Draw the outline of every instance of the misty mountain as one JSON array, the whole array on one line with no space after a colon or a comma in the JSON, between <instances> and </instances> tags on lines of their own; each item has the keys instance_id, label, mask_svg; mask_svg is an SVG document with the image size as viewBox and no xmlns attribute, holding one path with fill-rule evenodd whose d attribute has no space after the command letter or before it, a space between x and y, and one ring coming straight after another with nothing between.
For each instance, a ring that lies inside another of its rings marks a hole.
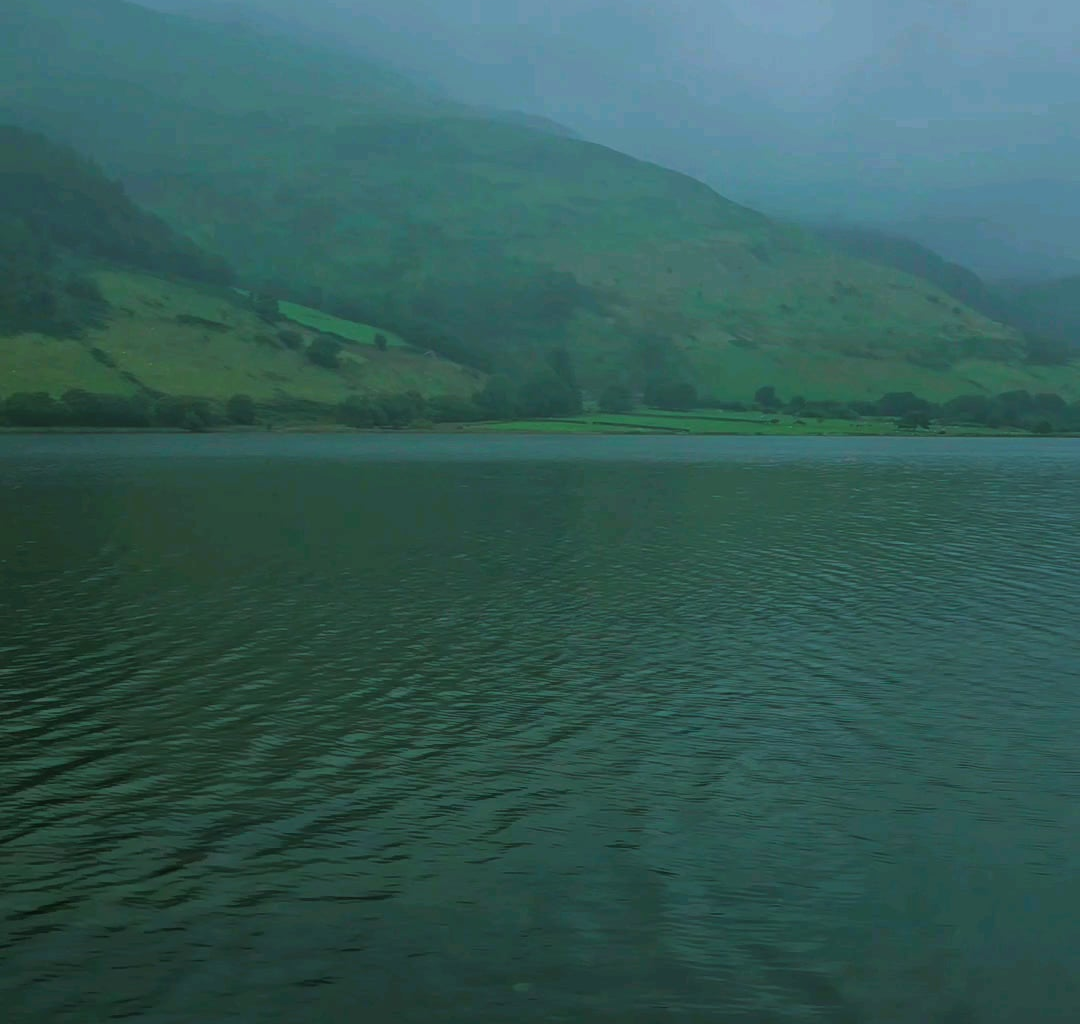
<instances>
[{"instance_id":1,"label":"misty mountain","mask_svg":"<svg viewBox=\"0 0 1080 1024\"><path fill-rule=\"evenodd\" d=\"M489 370L525 373L555 347L567 350L586 386L600 388L615 379L637 387L657 377L694 379L706 395L748 397L764 383L821 397L870 396L903 387L945 397L1008 380L1037 391L1073 388L1031 364L1021 335L962 303L930 282L839 253L798 228L777 224L680 174L535 124L462 105L381 66L266 31L190 20L111 0L89 6L69 0L5 9L0 41L0 113L76 144L124 180L133 196L203 246L228 258L244 280L361 322L392 329L413 344Z\"/></svg>"},{"instance_id":2,"label":"misty mountain","mask_svg":"<svg viewBox=\"0 0 1080 1024\"><path fill-rule=\"evenodd\" d=\"M35 133L0 124L0 335L29 330L62 335L77 333L89 324L100 325L108 304L85 271L100 264L129 267L160 274L172 274L207 283L224 285L231 277L224 263L202 252L158 218L136 207L120 185L106 178L96 166Z\"/></svg>"},{"instance_id":3,"label":"misty mountain","mask_svg":"<svg viewBox=\"0 0 1080 1024\"><path fill-rule=\"evenodd\" d=\"M1080 199L1072 186L1080 173L1080 76L1072 54L1080 34L1080 14L1064 0L1047 0L1033 12L1004 0L972 0L963 4L931 4L915 0L769 0L754 4L689 0L673 9L632 0L612 5L569 0L507 4L474 0L466 7L444 0L394 5L381 0L154 0L161 4L284 29L392 65L470 104L507 106L552 119L596 141L699 177L743 203L798 220L870 223L906 234L989 277L1072 273L1080 267ZM1037 183L1061 197L1056 202Z\"/></svg>"}]
</instances>

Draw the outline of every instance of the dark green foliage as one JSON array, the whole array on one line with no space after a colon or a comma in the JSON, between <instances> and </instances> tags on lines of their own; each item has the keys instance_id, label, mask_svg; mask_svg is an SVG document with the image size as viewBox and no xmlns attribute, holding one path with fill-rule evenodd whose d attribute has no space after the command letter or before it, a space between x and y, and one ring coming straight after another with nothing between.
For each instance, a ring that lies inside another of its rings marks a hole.
<instances>
[{"instance_id":1,"label":"dark green foliage","mask_svg":"<svg viewBox=\"0 0 1080 1024\"><path fill-rule=\"evenodd\" d=\"M944 403L941 409L941 419L948 423L1035 430L1042 424L1049 424L1052 431L1080 431L1080 404L1070 405L1057 393L1041 393L1033 395L1025 390L1015 390L994 396L978 395L963 395Z\"/></svg>"},{"instance_id":2,"label":"dark green foliage","mask_svg":"<svg viewBox=\"0 0 1080 1024\"><path fill-rule=\"evenodd\" d=\"M881 397L876 404L877 410L876 415L891 417L902 417L909 413L923 413L930 414L933 410L933 404L927 400L918 396L911 392L891 392Z\"/></svg>"},{"instance_id":3,"label":"dark green foliage","mask_svg":"<svg viewBox=\"0 0 1080 1024\"><path fill-rule=\"evenodd\" d=\"M386 412L380 400L367 397L354 396L349 398L338 407L338 421L344 425L359 428L368 428L386 426L389 422Z\"/></svg>"},{"instance_id":4,"label":"dark green foliage","mask_svg":"<svg viewBox=\"0 0 1080 1024\"><path fill-rule=\"evenodd\" d=\"M202 252L194 244L178 235L161 220L134 205L120 185L108 179L97 166L36 133L9 126L0 126L0 225L18 219L36 239L49 246L88 259L104 261L215 284L229 283L232 275L223 262ZM81 295L84 300L95 296Z\"/></svg>"},{"instance_id":5,"label":"dark green foliage","mask_svg":"<svg viewBox=\"0 0 1080 1024\"><path fill-rule=\"evenodd\" d=\"M697 393L693 385L688 382L680 380L661 380L652 380L645 388L643 398L646 405L653 408L671 411L686 411L695 407L697 403Z\"/></svg>"},{"instance_id":6,"label":"dark green foliage","mask_svg":"<svg viewBox=\"0 0 1080 1024\"><path fill-rule=\"evenodd\" d=\"M441 396L429 400L427 404L427 417L435 423L464 423L482 420L484 416L474 400L452 396Z\"/></svg>"},{"instance_id":7,"label":"dark green foliage","mask_svg":"<svg viewBox=\"0 0 1080 1024\"><path fill-rule=\"evenodd\" d=\"M582 412L582 403L580 391L554 372L543 370L530 375L518 388L517 415L528 417L547 417L576 415Z\"/></svg>"},{"instance_id":8,"label":"dark green foliage","mask_svg":"<svg viewBox=\"0 0 1080 1024\"><path fill-rule=\"evenodd\" d=\"M298 331L291 329L283 329L278 332L277 337L280 343L285 347L291 350L299 350L303 347L304 341L303 337Z\"/></svg>"},{"instance_id":9,"label":"dark green foliage","mask_svg":"<svg viewBox=\"0 0 1080 1024\"><path fill-rule=\"evenodd\" d=\"M203 431L215 425L217 421L208 403L200 399L178 396L165 396L157 400L154 412L154 423L161 426L184 429L195 432Z\"/></svg>"},{"instance_id":10,"label":"dark green foliage","mask_svg":"<svg viewBox=\"0 0 1080 1024\"><path fill-rule=\"evenodd\" d=\"M9 396L0 407L0 414L6 424L18 427L52 427L64 425L66 421L66 411L63 405L46 393L16 393Z\"/></svg>"},{"instance_id":11,"label":"dark green foliage","mask_svg":"<svg viewBox=\"0 0 1080 1024\"><path fill-rule=\"evenodd\" d=\"M228 324L194 315L188 314L179 314L175 316L175 321L181 325L199 327L205 330L221 333L228 333L231 329Z\"/></svg>"},{"instance_id":12,"label":"dark green foliage","mask_svg":"<svg viewBox=\"0 0 1080 1024\"><path fill-rule=\"evenodd\" d=\"M425 417L426 405L422 396L414 391L404 393L387 395L382 398L381 402L388 424L392 426L405 426Z\"/></svg>"},{"instance_id":13,"label":"dark green foliage","mask_svg":"<svg viewBox=\"0 0 1080 1024\"><path fill-rule=\"evenodd\" d=\"M510 259L485 245L469 247L447 262L446 273L415 286L398 285L399 303L415 310L422 317L455 338L469 338L474 346L485 352L507 345L535 344L539 339L561 336L577 309L594 307L596 302L592 293L578 283L573 274ZM374 320L396 328L394 321L383 318ZM398 330L415 344L408 331Z\"/></svg>"},{"instance_id":14,"label":"dark green foliage","mask_svg":"<svg viewBox=\"0 0 1080 1024\"><path fill-rule=\"evenodd\" d=\"M512 380L506 375L498 374L492 376L474 397L475 404L485 418L493 420L511 420L519 413L517 390Z\"/></svg>"},{"instance_id":15,"label":"dark green foliage","mask_svg":"<svg viewBox=\"0 0 1080 1024\"><path fill-rule=\"evenodd\" d=\"M94 394L81 389L71 389L65 393L59 401L44 393L15 393L0 403L0 420L10 426L29 427L138 428L150 427L159 421L150 398L143 395L128 396L109 394Z\"/></svg>"},{"instance_id":16,"label":"dark green foliage","mask_svg":"<svg viewBox=\"0 0 1080 1024\"><path fill-rule=\"evenodd\" d=\"M1036 365L1065 365L1080 353L1080 329L1076 335L1076 341L1071 342L1063 338L1055 338L1030 334L1025 335L1026 356L1027 362Z\"/></svg>"},{"instance_id":17,"label":"dark green foliage","mask_svg":"<svg viewBox=\"0 0 1080 1024\"><path fill-rule=\"evenodd\" d=\"M764 386L757 389L754 398L755 404L760 408L767 411L775 411L782 407L783 403L777 394L774 386Z\"/></svg>"},{"instance_id":18,"label":"dark green foliage","mask_svg":"<svg viewBox=\"0 0 1080 1024\"><path fill-rule=\"evenodd\" d=\"M577 390L579 387L572 357L568 350L562 346L550 350L547 355L547 362L555 376L569 388Z\"/></svg>"},{"instance_id":19,"label":"dark green foliage","mask_svg":"<svg viewBox=\"0 0 1080 1024\"><path fill-rule=\"evenodd\" d=\"M66 391L62 398L66 422L73 426L92 427L127 427L134 428L151 426L153 418L153 409L149 400L144 395L130 396L93 394L80 389Z\"/></svg>"},{"instance_id":20,"label":"dark green foliage","mask_svg":"<svg viewBox=\"0 0 1080 1024\"><path fill-rule=\"evenodd\" d=\"M254 313L267 323L274 324L282 320L277 296L267 291L253 292L250 298L251 307Z\"/></svg>"},{"instance_id":21,"label":"dark green foliage","mask_svg":"<svg viewBox=\"0 0 1080 1024\"><path fill-rule=\"evenodd\" d=\"M0 335L31 331L57 336L78 336L85 328L103 326L109 308L96 282L77 268L94 261L121 264L153 272L180 275L204 282L225 283L231 278L227 268L130 201L121 186L107 179L97 167L37 134L0 125Z\"/></svg>"},{"instance_id":22,"label":"dark green foliage","mask_svg":"<svg viewBox=\"0 0 1080 1024\"><path fill-rule=\"evenodd\" d=\"M909 411L902 416L897 421L897 426L902 429L914 430L920 428L929 428L931 423L930 418L926 413L922 412Z\"/></svg>"},{"instance_id":23,"label":"dark green foliage","mask_svg":"<svg viewBox=\"0 0 1080 1024\"><path fill-rule=\"evenodd\" d=\"M1053 426L1049 420L1042 419L1036 422L1031 428L1032 432L1039 435L1047 435L1054 432Z\"/></svg>"},{"instance_id":24,"label":"dark green foliage","mask_svg":"<svg viewBox=\"0 0 1080 1024\"><path fill-rule=\"evenodd\" d=\"M374 343L379 352L386 352L388 348L388 340L385 334L381 332L377 332L374 337Z\"/></svg>"},{"instance_id":25,"label":"dark green foliage","mask_svg":"<svg viewBox=\"0 0 1080 1024\"><path fill-rule=\"evenodd\" d=\"M256 418L256 409L254 401L250 396L243 394L234 394L229 399L226 405L226 416L233 423L239 425L254 425Z\"/></svg>"},{"instance_id":26,"label":"dark green foliage","mask_svg":"<svg viewBox=\"0 0 1080 1024\"><path fill-rule=\"evenodd\" d=\"M959 396L944 403L942 407L942 416L947 422L959 423L984 424L988 422L993 412L993 404L991 398L985 395L972 394Z\"/></svg>"},{"instance_id":27,"label":"dark green foliage","mask_svg":"<svg viewBox=\"0 0 1080 1024\"><path fill-rule=\"evenodd\" d=\"M423 352L430 351L457 363L487 372L493 369L494 361L491 353L465 341L459 336L431 321L411 314L402 314L393 305L382 307L378 305L359 307L349 304L331 304L327 310L333 314L366 323L379 323L395 331L414 348Z\"/></svg>"},{"instance_id":28,"label":"dark green foliage","mask_svg":"<svg viewBox=\"0 0 1080 1024\"><path fill-rule=\"evenodd\" d=\"M388 427L405 427L421 421L441 419L441 415L451 411L451 405L430 403L414 390L400 394L390 394L372 397L352 396L338 407L338 421L348 426L359 428ZM475 408L471 407L474 416L466 418L475 418ZM450 415L445 422L455 418Z\"/></svg>"},{"instance_id":29,"label":"dark green foliage","mask_svg":"<svg viewBox=\"0 0 1080 1024\"><path fill-rule=\"evenodd\" d=\"M598 402L600 411L608 413L624 413L632 411L634 407L634 396L629 388L621 384L611 384L603 391Z\"/></svg>"},{"instance_id":30,"label":"dark green foliage","mask_svg":"<svg viewBox=\"0 0 1080 1024\"><path fill-rule=\"evenodd\" d=\"M795 411L798 415L820 419L839 419L850 420L857 419L861 412L850 404L835 400L819 400L811 402L807 402ZM875 403L867 403L865 415L879 415Z\"/></svg>"},{"instance_id":31,"label":"dark green foliage","mask_svg":"<svg viewBox=\"0 0 1080 1024\"><path fill-rule=\"evenodd\" d=\"M85 327L101 325L105 320L107 305L96 283L89 277L69 270L61 252L45 237L35 232L25 222L0 212L0 335L31 331L60 337L79 335Z\"/></svg>"},{"instance_id":32,"label":"dark green foliage","mask_svg":"<svg viewBox=\"0 0 1080 1024\"><path fill-rule=\"evenodd\" d=\"M308 348L306 354L309 361L314 365L333 370L340 368L340 361L339 356L342 346L336 339L324 335L315 339Z\"/></svg>"}]
</instances>

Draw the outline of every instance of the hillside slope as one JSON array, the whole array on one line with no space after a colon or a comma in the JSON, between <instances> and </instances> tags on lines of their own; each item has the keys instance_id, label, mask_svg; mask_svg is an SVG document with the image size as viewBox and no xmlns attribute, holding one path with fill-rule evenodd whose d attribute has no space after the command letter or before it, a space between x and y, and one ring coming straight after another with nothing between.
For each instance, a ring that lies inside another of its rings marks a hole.
<instances>
[{"instance_id":1,"label":"hillside slope","mask_svg":"<svg viewBox=\"0 0 1080 1024\"><path fill-rule=\"evenodd\" d=\"M481 375L440 359L432 359L373 329L286 305L281 313L295 321L269 322L265 299L256 304L225 285L233 279L229 268L140 208L92 163L37 134L0 124L0 400L22 393L43 393L57 397L73 389L99 395L191 397L221 402L240 393L269 408L304 402L333 405L352 397L416 392L424 396L470 396L482 383Z\"/></svg>"},{"instance_id":2,"label":"hillside slope","mask_svg":"<svg viewBox=\"0 0 1080 1024\"><path fill-rule=\"evenodd\" d=\"M371 344L345 341L338 355L339 368L316 366L301 349L281 342L281 331L292 332L308 343L319 334L287 321L271 327L226 290L217 291L130 271L100 270L92 274L110 308L101 325L86 329L80 337L56 337L27 332L0 338L0 397L22 392L47 392L57 397L73 387L104 395L170 395L195 397L223 402L236 393L250 395L259 405L287 407L298 402L334 405L352 396L398 394L413 390L427 397L446 395L468 397L482 385L482 375L411 350L391 348L382 353Z\"/></svg>"},{"instance_id":3,"label":"hillside slope","mask_svg":"<svg viewBox=\"0 0 1080 1024\"><path fill-rule=\"evenodd\" d=\"M544 350L564 346L576 359L579 378L593 388L618 379L636 385L656 376L691 376L705 393L747 398L762 382L814 396L867 397L903 386L940 398L977 389L1050 386L1074 395L1079 385L1071 368L1031 369L1021 336L915 276L846 256L795 228L780 225L722 198L692 179L573 138L456 106L361 63L292 43L151 12L119 0L44 0L6 12L0 26L0 112L74 140L126 180L133 194L204 246L225 255L242 275L309 304L393 328L410 342L488 367L513 370L536 361Z\"/></svg>"}]
</instances>

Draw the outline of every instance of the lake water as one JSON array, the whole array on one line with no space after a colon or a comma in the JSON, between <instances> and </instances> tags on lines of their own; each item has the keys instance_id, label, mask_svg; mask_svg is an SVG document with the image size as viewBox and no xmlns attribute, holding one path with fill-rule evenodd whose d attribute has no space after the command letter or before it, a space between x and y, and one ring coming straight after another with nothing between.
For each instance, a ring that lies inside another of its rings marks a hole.
<instances>
[{"instance_id":1,"label":"lake water","mask_svg":"<svg viewBox=\"0 0 1080 1024\"><path fill-rule=\"evenodd\" d=\"M1080 1008L1080 443L1067 440L164 436L36 437L0 436L0 1008L4 1022L97 1021L424 1024L732 1022L1076 1024Z\"/></svg>"}]
</instances>

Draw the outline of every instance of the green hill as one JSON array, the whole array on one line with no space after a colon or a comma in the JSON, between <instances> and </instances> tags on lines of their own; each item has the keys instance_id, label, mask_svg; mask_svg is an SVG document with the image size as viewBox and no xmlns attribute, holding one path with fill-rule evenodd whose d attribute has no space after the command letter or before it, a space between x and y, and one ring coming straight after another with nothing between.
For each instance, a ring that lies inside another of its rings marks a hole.
<instances>
[{"instance_id":1,"label":"green hill","mask_svg":"<svg viewBox=\"0 0 1080 1024\"><path fill-rule=\"evenodd\" d=\"M4 11L0 24L0 114L71 140L123 179L135 197L205 248L225 255L245 280L350 320L384 325L412 345L487 369L521 373L553 348L571 352L579 379L593 390L617 380L635 387L658 377L692 378L705 395L747 398L763 383L811 397L869 397L908 388L935 398L1016 388L1080 395L1080 375L1070 366L1031 366L1022 336L923 279L847 255L797 228L779 225L689 178L519 119L464 109L361 62L285 40L155 13L118 0L39 0Z\"/></svg>"},{"instance_id":2,"label":"green hill","mask_svg":"<svg viewBox=\"0 0 1080 1024\"><path fill-rule=\"evenodd\" d=\"M229 286L231 269L137 206L92 163L32 132L0 125L0 393L5 417L20 422L42 420L26 411L26 396L36 396L47 423L49 402L71 391L143 401L143 411L178 399L203 402L209 414L235 394L247 395L269 415L300 416L359 397L415 392L425 397L468 397L482 385L482 375L409 348L395 335L286 302L277 314L265 298L253 302ZM7 416L13 395L17 411Z\"/></svg>"},{"instance_id":3,"label":"green hill","mask_svg":"<svg viewBox=\"0 0 1080 1024\"><path fill-rule=\"evenodd\" d=\"M303 349L321 334L286 320L270 326L227 290L215 290L126 270L99 270L91 274L109 308L101 325L87 327L80 337L61 338L28 332L0 338L0 395L44 391L56 396L73 387L99 394L197 397L222 403L235 393L247 394L269 410L301 410L304 402L332 405L357 395L396 394L414 390L426 396L447 395L467 397L480 387L482 375L402 347L380 351L370 343L345 341L338 354L339 367L328 368L313 363ZM295 348L280 339L291 333L300 340ZM359 334L364 325L348 325Z\"/></svg>"},{"instance_id":4,"label":"green hill","mask_svg":"<svg viewBox=\"0 0 1080 1024\"><path fill-rule=\"evenodd\" d=\"M1080 354L1080 275L1041 282L1007 285L1001 289L1009 302L1012 317L1026 329L1045 338L1060 342L1073 352Z\"/></svg>"}]
</instances>

